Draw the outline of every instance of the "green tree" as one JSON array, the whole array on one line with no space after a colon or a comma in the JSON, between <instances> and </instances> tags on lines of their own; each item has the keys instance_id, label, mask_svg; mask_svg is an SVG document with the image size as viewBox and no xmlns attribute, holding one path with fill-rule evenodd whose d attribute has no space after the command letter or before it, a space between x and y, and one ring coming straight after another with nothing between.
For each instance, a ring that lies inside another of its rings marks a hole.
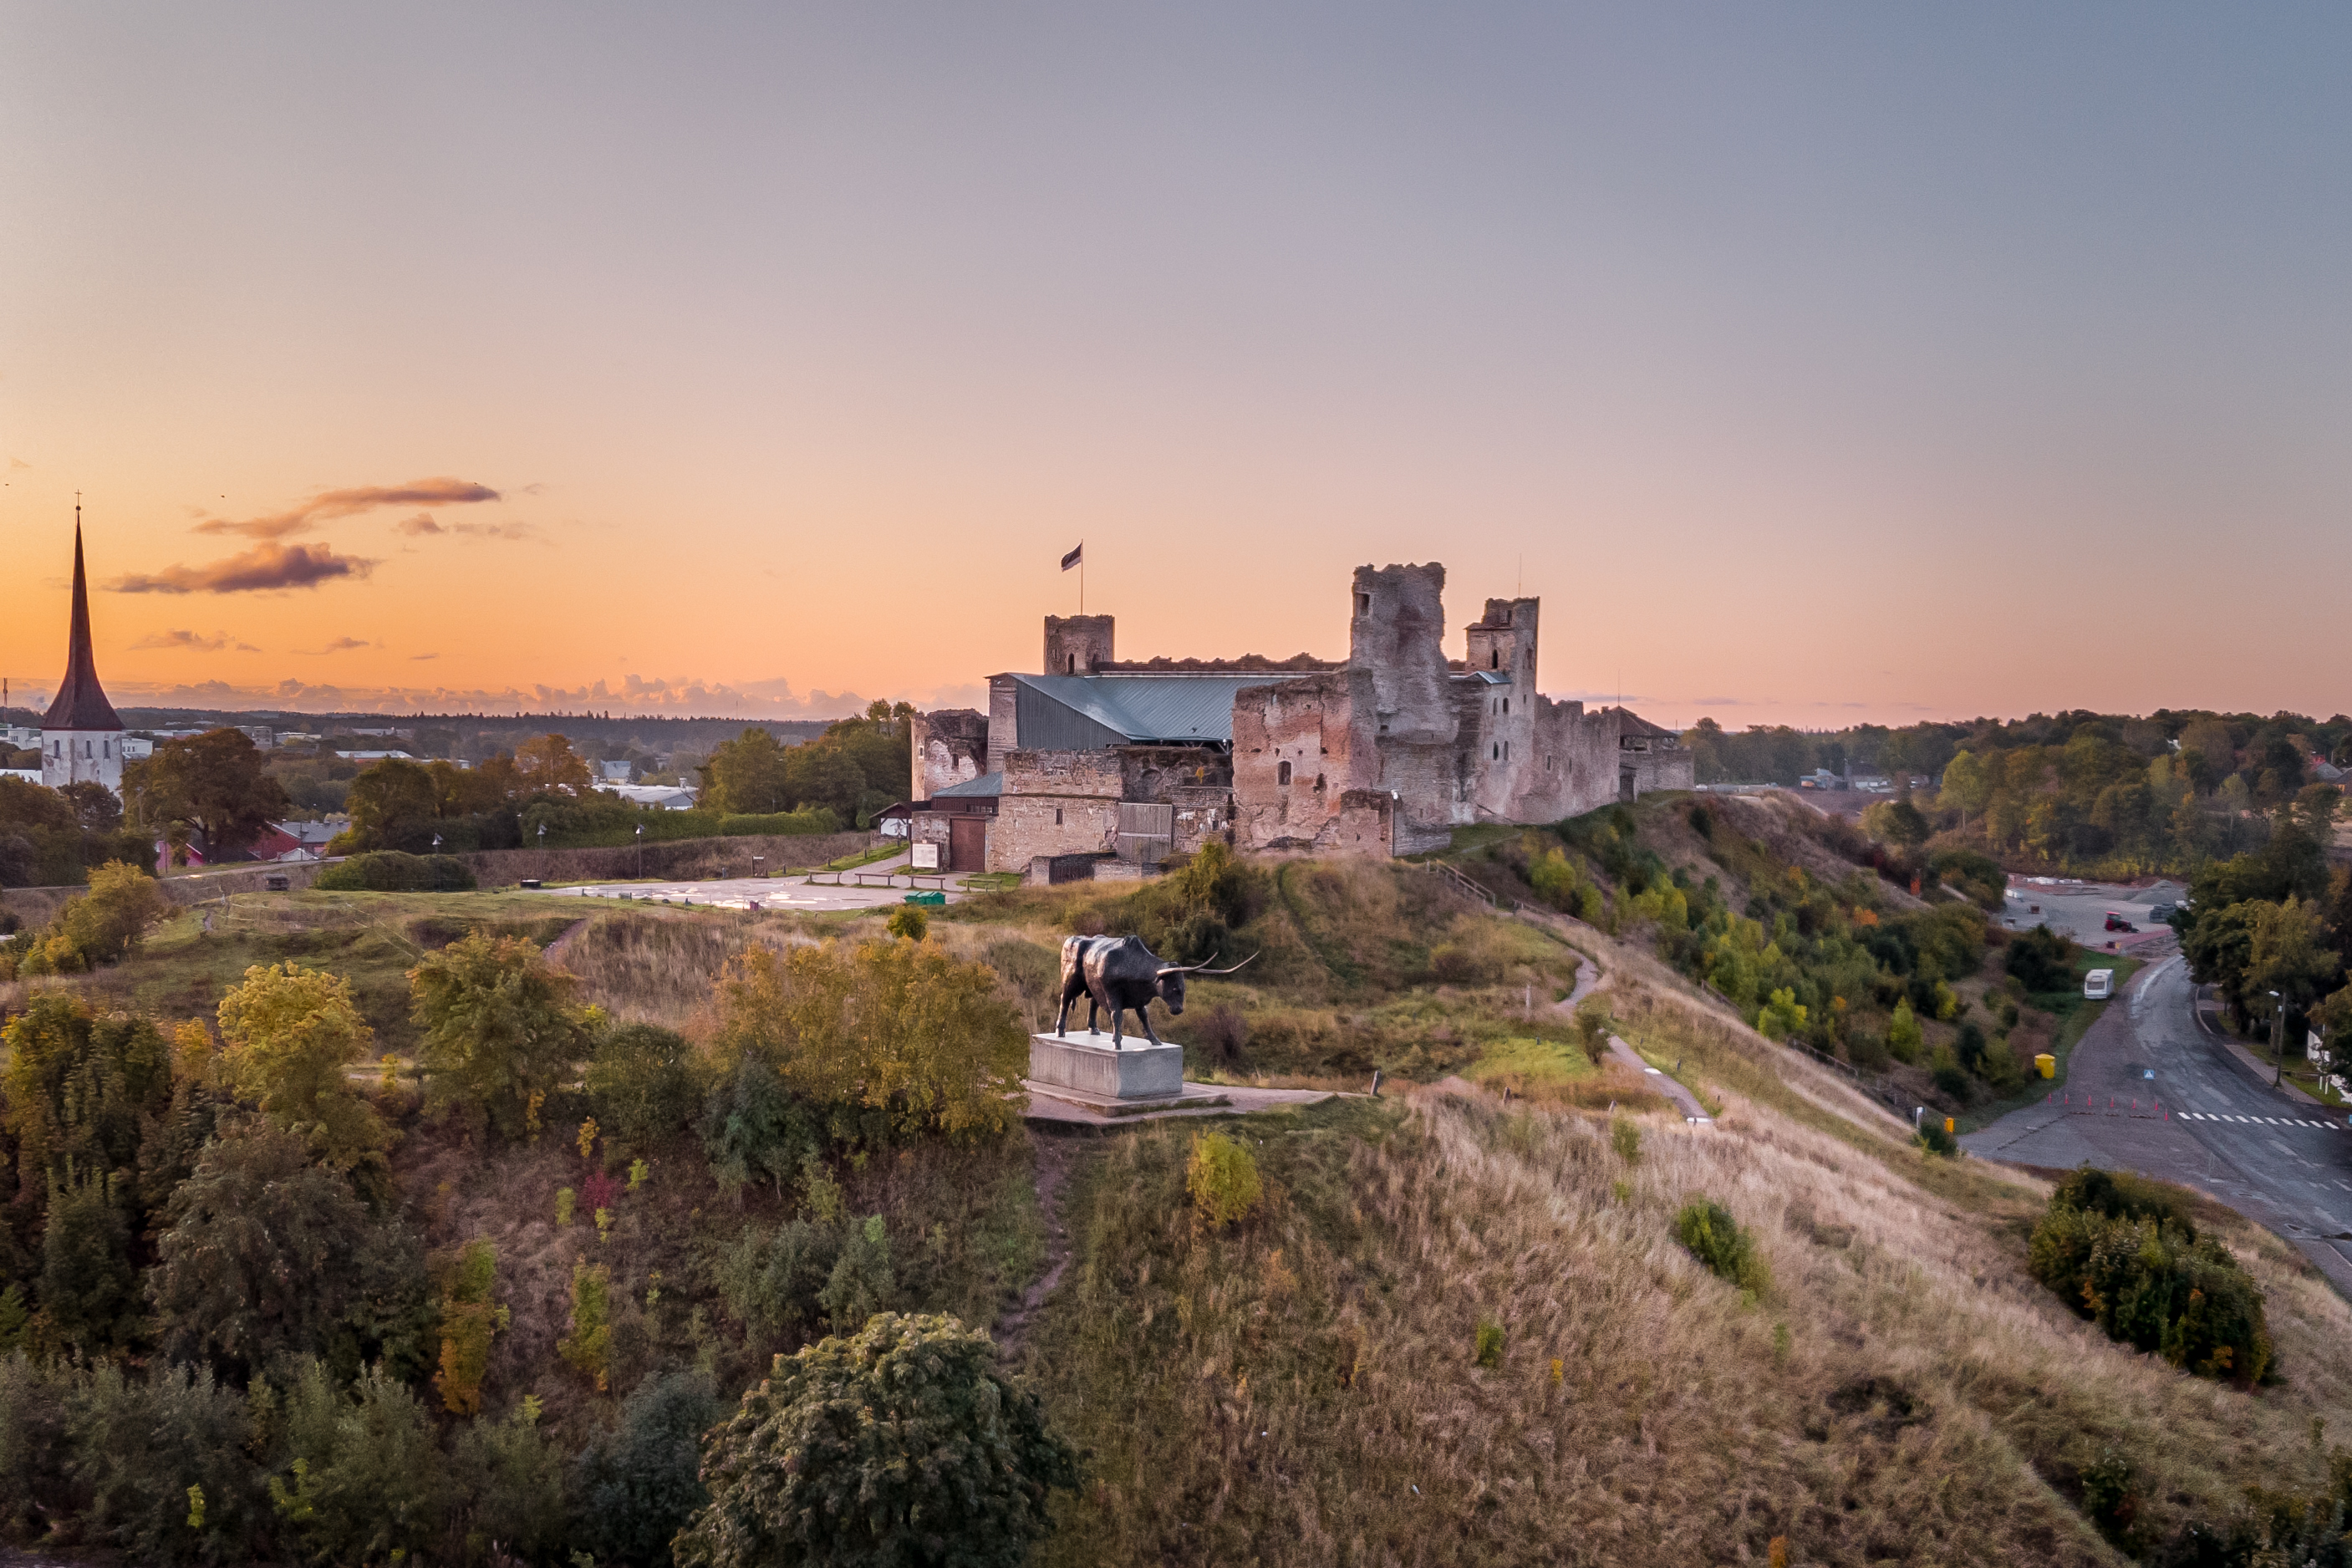
<instances>
[{"instance_id":1,"label":"green tree","mask_svg":"<svg viewBox=\"0 0 2352 1568\"><path fill-rule=\"evenodd\" d=\"M515 749L514 764L525 792L538 794L560 791L577 796L587 795L593 787L593 778L586 761L574 752L567 737L551 732L526 742Z\"/></svg>"},{"instance_id":2,"label":"green tree","mask_svg":"<svg viewBox=\"0 0 2352 1568\"><path fill-rule=\"evenodd\" d=\"M16 1142L19 1194L38 1195L71 1160L88 1175L95 1172L129 1173L137 1168L146 1123L167 1115L173 1097L172 1047L149 1018L116 1012L99 1016L81 996L51 989L35 993L0 1035L6 1047L5 1125Z\"/></svg>"},{"instance_id":3,"label":"green tree","mask_svg":"<svg viewBox=\"0 0 2352 1568\"><path fill-rule=\"evenodd\" d=\"M693 1047L677 1033L651 1024L630 1024L606 1030L595 1042L585 1074L585 1086L597 1120L624 1148L644 1150L677 1135L691 1122L704 1101L703 1075Z\"/></svg>"},{"instance_id":4,"label":"green tree","mask_svg":"<svg viewBox=\"0 0 2352 1568\"><path fill-rule=\"evenodd\" d=\"M450 1471L456 1495L453 1529L474 1540L494 1542L507 1556L520 1563L552 1562L563 1542L567 1525L566 1449L539 1424L539 1401L528 1395L499 1419L478 1416L461 1428L452 1444Z\"/></svg>"},{"instance_id":5,"label":"green tree","mask_svg":"<svg viewBox=\"0 0 2352 1568\"><path fill-rule=\"evenodd\" d=\"M1887 1034L1887 1050L1899 1061L1909 1063L1916 1060L1924 1040L1923 1031L1906 998L1898 1002L1890 1019Z\"/></svg>"},{"instance_id":6,"label":"green tree","mask_svg":"<svg viewBox=\"0 0 2352 1568\"><path fill-rule=\"evenodd\" d=\"M998 1372L992 1342L950 1318L879 1314L851 1338L830 1338L775 1363L772 1372L706 1440L703 1477L712 1500L677 1542L677 1561L689 1568L761 1568L788 1562L815 1568L865 1568L877 1563L966 1568L1015 1568L1053 1527L1045 1501L1051 1489L1075 1489L1078 1478L1075 1454L1046 1423L1036 1396Z\"/></svg>"},{"instance_id":7,"label":"green tree","mask_svg":"<svg viewBox=\"0 0 2352 1568\"><path fill-rule=\"evenodd\" d=\"M445 1529L448 1483L427 1414L411 1391L382 1368L366 1369L346 1396L318 1362L304 1368L285 1403L285 1467L268 1482L272 1504L308 1561L320 1564L376 1563L422 1556Z\"/></svg>"},{"instance_id":8,"label":"green tree","mask_svg":"<svg viewBox=\"0 0 2352 1568\"><path fill-rule=\"evenodd\" d=\"M796 948L787 954L753 947L730 965L719 984L721 1059L769 1062L789 1089L819 1106L859 1109L880 1113L887 1131L905 1137L931 1131L960 1139L993 1137L1012 1127L1020 1077L1026 1065L1027 1030L987 966L953 959L935 942L887 942Z\"/></svg>"},{"instance_id":9,"label":"green tree","mask_svg":"<svg viewBox=\"0 0 2352 1568\"><path fill-rule=\"evenodd\" d=\"M623 1402L615 1432L593 1440L578 1459L575 1482L582 1530L598 1559L670 1568L672 1541L710 1500L698 1475L702 1436L725 1413L706 1373L682 1372L647 1378Z\"/></svg>"},{"instance_id":10,"label":"green tree","mask_svg":"<svg viewBox=\"0 0 2352 1568\"><path fill-rule=\"evenodd\" d=\"M158 829L173 819L187 821L203 832L208 855L215 857L248 847L265 826L286 814L292 804L251 740L237 730L222 728L191 738L160 742L149 757L126 764L123 780L125 800L134 821Z\"/></svg>"},{"instance_id":11,"label":"green tree","mask_svg":"<svg viewBox=\"0 0 2352 1568\"><path fill-rule=\"evenodd\" d=\"M1914 847L1927 840L1931 829L1925 817L1908 798L1899 798L1893 801L1879 801L1865 808L1863 816L1863 827L1874 839L1905 847Z\"/></svg>"},{"instance_id":12,"label":"green tree","mask_svg":"<svg viewBox=\"0 0 2352 1568\"><path fill-rule=\"evenodd\" d=\"M432 773L425 766L404 759L386 759L371 765L352 780L345 802L352 819L351 847L359 849L404 849L412 852L428 847L433 823L439 815L440 795Z\"/></svg>"},{"instance_id":13,"label":"green tree","mask_svg":"<svg viewBox=\"0 0 2352 1568\"><path fill-rule=\"evenodd\" d=\"M446 1410L459 1414L478 1414L493 1338L510 1324L510 1310L495 1299L497 1266L495 1247L488 1239L478 1237L467 1242L448 1267L440 1309L442 1333L438 1373L434 1381Z\"/></svg>"},{"instance_id":14,"label":"green tree","mask_svg":"<svg viewBox=\"0 0 2352 1568\"><path fill-rule=\"evenodd\" d=\"M128 1351L142 1337L136 1273L131 1256L132 1228L126 1214L128 1179L100 1172L76 1172L70 1160L64 1170L49 1176L39 1297L46 1331L59 1344L91 1359Z\"/></svg>"},{"instance_id":15,"label":"green tree","mask_svg":"<svg viewBox=\"0 0 2352 1568\"><path fill-rule=\"evenodd\" d=\"M847 1227L833 1269L817 1300L837 1333L853 1333L870 1318L886 1308L897 1291L896 1279L885 1222L877 1214Z\"/></svg>"},{"instance_id":16,"label":"green tree","mask_svg":"<svg viewBox=\"0 0 2352 1568\"><path fill-rule=\"evenodd\" d=\"M2290 1014L2305 1013L2332 988L2343 967L2340 955L2328 945L2318 904L2291 895L2283 904L2255 904L2248 953L2246 989L2251 998L2275 992Z\"/></svg>"},{"instance_id":17,"label":"green tree","mask_svg":"<svg viewBox=\"0 0 2352 1568\"><path fill-rule=\"evenodd\" d=\"M46 929L18 940L25 955L16 962L16 973L23 977L79 973L121 960L141 939L148 928L172 912L173 906L152 878L139 867L111 860L89 873L89 893L70 898Z\"/></svg>"},{"instance_id":18,"label":"green tree","mask_svg":"<svg viewBox=\"0 0 2352 1568\"><path fill-rule=\"evenodd\" d=\"M1990 803L1993 789L1993 780L1985 762L1967 748L1956 752L1944 772L1938 804L1956 809L1961 814L1963 827L1969 816L1982 816Z\"/></svg>"},{"instance_id":19,"label":"green tree","mask_svg":"<svg viewBox=\"0 0 2352 1568\"><path fill-rule=\"evenodd\" d=\"M767 729L747 726L735 739L719 743L700 771L705 792L698 804L707 808L736 814L765 814L785 811L793 805L786 750Z\"/></svg>"},{"instance_id":20,"label":"green tree","mask_svg":"<svg viewBox=\"0 0 2352 1568\"><path fill-rule=\"evenodd\" d=\"M576 979L548 963L536 944L520 938L496 938L478 932L427 956L408 973L413 996L412 1016L424 1034L417 1054L429 1108L457 1110L478 1127L486 1125L509 1141L536 1132L537 1106L571 1078L589 1041L585 1020L573 1001Z\"/></svg>"},{"instance_id":21,"label":"green tree","mask_svg":"<svg viewBox=\"0 0 2352 1568\"><path fill-rule=\"evenodd\" d=\"M146 1291L165 1352L175 1359L205 1359L241 1381L289 1355L326 1355L354 1304L372 1293L397 1289L398 1279L384 1279L386 1250L374 1245L376 1226L346 1181L313 1163L308 1142L297 1133L261 1121L212 1142L199 1157L194 1174L176 1190L163 1214L157 1265L147 1277Z\"/></svg>"},{"instance_id":22,"label":"green tree","mask_svg":"<svg viewBox=\"0 0 2352 1568\"><path fill-rule=\"evenodd\" d=\"M249 966L241 984L227 991L218 1008L218 1023L228 1047L224 1063L238 1095L261 1110L274 1124L298 1134L336 1170L381 1173L390 1137L372 1106L352 1091L347 1068L366 1058L373 1035L342 978L306 969L289 959L282 967Z\"/></svg>"},{"instance_id":23,"label":"green tree","mask_svg":"<svg viewBox=\"0 0 2352 1568\"><path fill-rule=\"evenodd\" d=\"M81 1540L119 1549L139 1564L236 1563L257 1561L267 1505L262 1481L249 1454L253 1430L248 1398L200 1366L155 1367L143 1376L115 1365L101 1365L68 1385L65 1401L66 1472L83 1504L72 1524ZM192 1491L204 1500L200 1510L192 1510Z\"/></svg>"}]
</instances>

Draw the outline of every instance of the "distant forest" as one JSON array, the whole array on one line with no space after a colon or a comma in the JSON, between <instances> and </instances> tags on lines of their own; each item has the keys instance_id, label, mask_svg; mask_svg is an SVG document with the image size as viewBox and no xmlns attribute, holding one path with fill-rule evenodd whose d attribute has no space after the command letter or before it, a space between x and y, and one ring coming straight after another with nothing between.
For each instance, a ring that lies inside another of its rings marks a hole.
<instances>
[{"instance_id":1,"label":"distant forest","mask_svg":"<svg viewBox=\"0 0 2352 1568\"><path fill-rule=\"evenodd\" d=\"M2008 721L1987 720L1811 732L1779 726L1730 732L1706 718L1683 735L1696 757L1698 782L1793 784L1815 770L1930 780L1899 824L1917 838L1984 847L2007 860L2115 876L2183 869L2211 857L2239 854L2267 841L2274 821L2292 814L2324 844L2342 795L2336 780L2339 749L2352 742L2352 719L2161 710L2145 717L2076 711Z\"/></svg>"}]
</instances>

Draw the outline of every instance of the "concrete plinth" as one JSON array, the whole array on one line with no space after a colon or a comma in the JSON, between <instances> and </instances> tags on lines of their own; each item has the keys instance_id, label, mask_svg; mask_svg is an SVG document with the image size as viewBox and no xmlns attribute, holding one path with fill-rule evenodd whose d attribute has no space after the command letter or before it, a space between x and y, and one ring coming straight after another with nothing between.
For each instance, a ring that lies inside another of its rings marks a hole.
<instances>
[{"instance_id":1,"label":"concrete plinth","mask_svg":"<svg viewBox=\"0 0 2352 1568\"><path fill-rule=\"evenodd\" d=\"M1184 1095L1181 1047L1129 1040L1114 1051L1110 1035L1076 1032L1061 1036L1044 1034L1032 1036L1029 1080L1048 1089L1066 1089L1089 1100L1118 1102L1173 1100Z\"/></svg>"}]
</instances>

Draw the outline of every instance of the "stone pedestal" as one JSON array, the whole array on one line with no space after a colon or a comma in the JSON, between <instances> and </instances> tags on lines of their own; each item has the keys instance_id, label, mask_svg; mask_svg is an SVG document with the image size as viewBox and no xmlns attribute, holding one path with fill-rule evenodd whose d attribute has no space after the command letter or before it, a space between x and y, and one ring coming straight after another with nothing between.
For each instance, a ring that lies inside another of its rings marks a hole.
<instances>
[{"instance_id":1,"label":"stone pedestal","mask_svg":"<svg viewBox=\"0 0 2352 1568\"><path fill-rule=\"evenodd\" d=\"M1075 1031L1066 1035L1040 1034L1032 1036L1029 1080L1047 1092L1068 1091L1073 1098L1117 1103L1172 1100L1183 1095L1182 1047L1129 1039L1114 1051L1110 1035Z\"/></svg>"}]
</instances>

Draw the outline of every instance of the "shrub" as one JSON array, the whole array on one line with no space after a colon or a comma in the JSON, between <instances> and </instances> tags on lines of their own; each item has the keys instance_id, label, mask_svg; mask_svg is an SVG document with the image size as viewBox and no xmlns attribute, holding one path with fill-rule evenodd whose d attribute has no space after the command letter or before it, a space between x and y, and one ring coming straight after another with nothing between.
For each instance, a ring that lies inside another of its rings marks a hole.
<instances>
[{"instance_id":1,"label":"shrub","mask_svg":"<svg viewBox=\"0 0 2352 1568\"><path fill-rule=\"evenodd\" d=\"M252 1436L247 1397L198 1366L159 1368L149 1377L104 1364L71 1387L66 1400L67 1468L84 1497L79 1518L89 1543L115 1546L142 1563L252 1562L267 1504L261 1481L245 1449ZM192 1517L192 1491L205 1500Z\"/></svg>"},{"instance_id":2,"label":"shrub","mask_svg":"<svg viewBox=\"0 0 2352 1568\"><path fill-rule=\"evenodd\" d=\"M1186 1184L1199 1218L1213 1228L1242 1221L1255 1210L1262 1199L1262 1183L1254 1155L1246 1145L1222 1132L1207 1132L1194 1137L1186 1172Z\"/></svg>"},{"instance_id":3,"label":"shrub","mask_svg":"<svg viewBox=\"0 0 2352 1568\"><path fill-rule=\"evenodd\" d=\"M814 1322L822 1309L819 1299L835 1268L840 1247L834 1229L798 1219L786 1222L771 1234L749 1228L722 1258L717 1277L720 1295L730 1313L744 1325L771 1333L796 1331Z\"/></svg>"},{"instance_id":4,"label":"shrub","mask_svg":"<svg viewBox=\"0 0 2352 1568\"><path fill-rule=\"evenodd\" d=\"M1489 1317L1481 1319L1476 1327L1475 1362L1480 1367L1492 1368L1500 1366L1505 1348L1505 1331L1497 1321Z\"/></svg>"},{"instance_id":5,"label":"shrub","mask_svg":"<svg viewBox=\"0 0 2352 1568\"><path fill-rule=\"evenodd\" d=\"M1970 1076L1960 1065L1949 1047L1938 1047L1932 1058L1931 1077L1938 1091L1964 1105L1970 1100L1973 1087Z\"/></svg>"},{"instance_id":6,"label":"shrub","mask_svg":"<svg viewBox=\"0 0 2352 1568\"><path fill-rule=\"evenodd\" d=\"M555 1439L538 1426L539 1401L528 1395L501 1419L476 1418L457 1434L452 1445L450 1470L457 1493L452 1529L497 1544L491 1563L524 1563L551 1561L566 1532L565 1451Z\"/></svg>"},{"instance_id":7,"label":"shrub","mask_svg":"<svg viewBox=\"0 0 2352 1568\"><path fill-rule=\"evenodd\" d=\"M1609 1039L1617 1027L1606 998L1597 995L1590 995L1578 1005L1575 1014L1575 1024L1580 1043L1589 1059L1597 1066L1605 1062L1610 1057Z\"/></svg>"},{"instance_id":8,"label":"shrub","mask_svg":"<svg viewBox=\"0 0 2352 1568\"><path fill-rule=\"evenodd\" d=\"M1769 1286L1769 1270L1752 1238L1725 1208L1708 1199L1696 1198L1687 1203L1675 1218L1675 1234L1681 1244L1716 1275L1759 1297Z\"/></svg>"},{"instance_id":9,"label":"shrub","mask_svg":"<svg viewBox=\"0 0 2352 1568\"><path fill-rule=\"evenodd\" d=\"M929 921L926 913L920 906L903 904L892 911L885 924L890 937L919 942L927 937L929 931Z\"/></svg>"},{"instance_id":10,"label":"shrub","mask_svg":"<svg viewBox=\"0 0 2352 1568\"><path fill-rule=\"evenodd\" d=\"M1958 1145L1953 1134L1946 1131L1940 1118L1927 1118L1922 1121L1916 1138L1917 1142L1927 1153L1947 1158L1956 1158L1958 1152Z\"/></svg>"},{"instance_id":11,"label":"shrub","mask_svg":"<svg viewBox=\"0 0 2352 1568\"><path fill-rule=\"evenodd\" d=\"M719 1055L736 1072L747 1067L813 1105L847 1113L871 1112L880 1136L941 1133L955 1138L994 1138L1016 1124L1019 1083L1027 1063L1027 1029L985 966L955 960L935 943L875 942L795 948L786 955L755 947L732 963L719 985ZM776 1105L767 1114L788 1120L789 1110Z\"/></svg>"},{"instance_id":12,"label":"shrub","mask_svg":"<svg viewBox=\"0 0 2352 1568\"><path fill-rule=\"evenodd\" d=\"M427 956L408 973L414 998L412 1018L425 1032L417 1053L428 1106L439 1111L456 1108L478 1127L485 1125L511 1141L536 1133L537 1105L571 1079L587 1040L586 1020L572 1002L576 980L548 963L538 946L522 938L492 938L479 931Z\"/></svg>"},{"instance_id":13,"label":"shrub","mask_svg":"<svg viewBox=\"0 0 2352 1568\"><path fill-rule=\"evenodd\" d=\"M881 1314L853 1337L831 1338L775 1362L772 1373L705 1441L702 1473L711 1501L676 1542L677 1560L688 1568L755 1568L787 1562L824 1568L952 1562L980 1568L1013 1568L1052 1530L1048 1491L1076 1489L1078 1476L1075 1454L1047 1426L1037 1396L998 1373L992 1342L950 1318Z\"/></svg>"},{"instance_id":14,"label":"shrub","mask_svg":"<svg viewBox=\"0 0 2352 1568\"><path fill-rule=\"evenodd\" d=\"M480 1410L480 1394L494 1336L509 1326L509 1309L495 1300L496 1252L488 1239L476 1238L466 1244L452 1265L441 1303L442 1341L436 1385L441 1394L445 1409L457 1414L474 1414Z\"/></svg>"},{"instance_id":15,"label":"shrub","mask_svg":"<svg viewBox=\"0 0 2352 1568\"><path fill-rule=\"evenodd\" d=\"M1924 1033L1906 998L1897 1004L1890 1020L1886 1037L1886 1046L1889 1053L1897 1060L1907 1064L1916 1061L1924 1042Z\"/></svg>"},{"instance_id":16,"label":"shrub","mask_svg":"<svg viewBox=\"0 0 2352 1568\"><path fill-rule=\"evenodd\" d=\"M1769 1039L1783 1041L1804 1029L1809 1009L1796 1002L1793 989L1785 987L1773 990L1759 1013L1756 1027Z\"/></svg>"},{"instance_id":17,"label":"shrub","mask_svg":"<svg viewBox=\"0 0 2352 1568\"><path fill-rule=\"evenodd\" d=\"M2047 994L2072 990L2074 978L2074 943L2051 930L2045 922L2011 939L2003 963L2007 973L2017 978L2028 992Z\"/></svg>"},{"instance_id":18,"label":"shrub","mask_svg":"<svg viewBox=\"0 0 2352 1568\"><path fill-rule=\"evenodd\" d=\"M849 1227L826 1283L816 1300L837 1332L855 1332L875 1315L887 1308L897 1289L886 1226L882 1216L877 1214Z\"/></svg>"},{"instance_id":19,"label":"shrub","mask_svg":"<svg viewBox=\"0 0 2352 1568\"><path fill-rule=\"evenodd\" d=\"M228 991L218 1006L218 1020L227 1049L223 1061L241 1100L259 1107L274 1125L297 1133L335 1170L382 1169L389 1137L373 1107L352 1091L345 1069L365 1055L373 1036L345 981L287 960L282 969L259 964L247 969L243 984Z\"/></svg>"},{"instance_id":20,"label":"shrub","mask_svg":"<svg viewBox=\"0 0 2352 1568\"><path fill-rule=\"evenodd\" d=\"M1212 1062L1229 1067L1240 1063L1248 1037L1246 1020L1241 1011L1230 1004L1219 1003L1205 1015L1201 1026L1201 1043Z\"/></svg>"},{"instance_id":21,"label":"shrub","mask_svg":"<svg viewBox=\"0 0 2352 1568\"><path fill-rule=\"evenodd\" d=\"M701 1437L724 1412L708 1374L698 1370L646 1378L622 1404L617 1430L589 1444L576 1462L574 1489L578 1500L577 1531L601 1560L670 1568L672 1540L710 1500L698 1476Z\"/></svg>"},{"instance_id":22,"label":"shrub","mask_svg":"<svg viewBox=\"0 0 2352 1568\"><path fill-rule=\"evenodd\" d=\"M286 1403L284 1449L289 1461L286 1470L268 1479L271 1503L310 1560L320 1564L376 1563L422 1555L444 1525L446 1484L427 1413L409 1391L382 1368L369 1368L346 1394L315 1362L301 1373Z\"/></svg>"},{"instance_id":23,"label":"shrub","mask_svg":"<svg viewBox=\"0 0 2352 1568\"><path fill-rule=\"evenodd\" d=\"M139 942L148 928L172 913L173 905L152 877L136 866L111 860L89 873L89 892L68 900L51 922L40 931L20 935L5 951L17 954L14 973L26 977L80 973L120 960Z\"/></svg>"},{"instance_id":24,"label":"shrub","mask_svg":"<svg viewBox=\"0 0 2352 1568\"><path fill-rule=\"evenodd\" d=\"M1640 1128L1628 1119L1618 1117L1611 1119L1610 1138L1612 1145L1617 1154L1629 1164L1638 1163L1642 1141Z\"/></svg>"},{"instance_id":25,"label":"shrub","mask_svg":"<svg viewBox=\"0 0 2352 1568\"><path fill-rule=\"evenodd\" d=\"M312 886L328 890L405 891L452 891L475 889L478 884L474 875L458 858L447 855L415 855L394 850L376 850L352 856L321 870Z\"/></svg>"},{"instance_id":26,"label":"shrub","mask_svg":"<svg viewBox=\"0 0 2352 1568\"><path fill-rule=\"evenodd\" d=\"M628 1150L643 1149L678 1135L692 1123L704 1100L701 1067L692 1047L677 1032L650 1024L630 1024L608 1030L595 1042L585 1073L584 1085L599 1122Z\"/></svg>"},{"instance_id":27,"label":"shrub","mask_svg":"<svg viewBox=\"0 0 2352 1568\"><path fill-rule=\"evenodd\" d=\"M564 1361L591 1378L597 1392L607 1391L612 1330L610 1320L608 1270L601 1265L591 1268L583 1261L575 1261L572 1284L572 1331L556 1345Z\"/></svg>"},{"instance_id":28,"label":"shrub","mask_svg":"<svg viewBox=\"0 0 2352 1568\"><path fill-rule=\"evenodd\" d=\"M2200 1375L2250 1384L2263 1380L2273 1369L2273 1347L2266 1325L2263 1296L2229 1252L2210 1237L2200 1237L2179 1200L2154 1184L2084 1168L2061 1183L2032 1238L2029 1265L2035 1278L2111 1336Z\"/></svg>"}]
</instances>

